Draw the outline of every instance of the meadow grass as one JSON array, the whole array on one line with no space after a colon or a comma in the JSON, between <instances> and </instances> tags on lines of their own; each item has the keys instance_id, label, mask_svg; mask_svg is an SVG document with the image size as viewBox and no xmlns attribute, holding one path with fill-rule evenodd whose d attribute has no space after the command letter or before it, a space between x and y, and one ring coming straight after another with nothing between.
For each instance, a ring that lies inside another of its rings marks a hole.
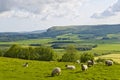
<instances>
[{"instance_id":1,"label":"meadow grass","mask_svg":"<svg viewBox=\"0 0 120 80\"><path fill-rule=\"evenodd\" d=\"M104 54L120 54L120 44L98 44L98 46L97 47L92 49L93 50L85 51L80 51L83 52L91 53Z\"/></svg>"},{"instance_id":2,"label":"meadow grass","mask_svg":"<svg viewBox=\"0 0 120 80\"><path fill-rule=\"evenodd\" d=\"M43 38L41 39L32 39L28 40L16 41L16 43L23 44L45 44L54 40L51 38Z\"/></svg>"},{"instance_id":3,"label":"meadow grass","mask_svg":"<svg viewBox=\"0 0 120 80\"><path fill-rule=\"evenodd\" d=\"M42 38L40 39L35 39L23 40L10 42L0 42L0 44L45 44L54 40L51 38Z\"/></svg>"},{"instance_id":4,"label":"meadow grass","mask_svg":"<svg viewBox=\"0 0 120 80\"><path fill-rule=\"evenodd\" d=\"M28 60L14 59L10 58L0 57L0 80L120 80L120 66L119 64L115 64L112 66L106 66L103 64L97 64L92 67L91 67L86 71L85 72L81 71L80 65L75 63L65 62L53 62L47 61L49 62L43 61L36 61ZM54 67L60 67L62 70L62 72L60 76L51 77L51 72ZM67 70L65 67L66 63L67 64L75 65L76 67L76 69L74 70ZM28 67L23 67L22 65L26 62L30 63Z\"/></svg>"},{"instance_id":5,"label":"meadow grass","mask_svg":"<svg viewBox=\"0 0 120 80\"><path fill-rule=\"evenodd\" d=\"M92 50L116 50L120 51L120 44L99 44L98 47L97 47Z\"/></svg>"},{"instance_id":6,"label":"meadow grass","mask_svg":"<svg viewBox=\"0 0 120 80\"><path fill-rule=\"evenodd\" d=\"M109 55L105 55L94 58L96 59L100 58L107 59L111 59L116 62L119 63L120 63L120 54L107 54Z\"/></svg>"}]
</instances>

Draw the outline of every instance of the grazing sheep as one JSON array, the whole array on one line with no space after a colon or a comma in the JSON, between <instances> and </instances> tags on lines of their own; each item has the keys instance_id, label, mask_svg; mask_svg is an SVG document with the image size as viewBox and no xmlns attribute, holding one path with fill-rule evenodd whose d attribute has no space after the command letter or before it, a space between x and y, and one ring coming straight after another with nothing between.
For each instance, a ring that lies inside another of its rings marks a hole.
<instances>
[{"instance_id":1,"label":"grazing sheep","mask_svg":"<svg viewBox=\"0 0 120 80\"><path fill-rule=\"evenodd\" d=\"M28 67L28 63L27 61L24 65L23 63L23 67Z\"/></svg>"},{"instance_id":2,"label":"grazing sheep","mask_svg":"<svg viewBox=\"0 0 120 80\"><path fill-rule=\"evenodd\" d=\"M80 60L76 60L76 63L80 64Z\"/></svg>"},{"instance_id":3,"label":"grazing sheep","mask_svg":"<svg viewBox=\"0 0 120 80\"><path fill-rule=\"evenodd\" d=\"M94 65L94 61L92 60L88 60L87 64L88 66L89 67Z\"/></svg>"},{"instance_id":4,"label":"grazing sheep","mask_svg":"<svg viewBox=\"0 0 120 80\"><path fill-rule=\"evenodd\" d=\"M53 69L51 75L51 76L60 75L61 73L61 68L57 67Z\"/></svg>"},{"instance_id":5,"label":"grazing sheep","mask_svg":"<svg viewBox=\"0 0 120 80\"><path fill-rule=\"evenodd\" d=\"M88 69L88 66L83 64L81 64L81 68L83 72L84 71Z\"/></svg>"},{"instance_id":6,"label":"grazing sheep","mask_svg":"<svg viewBox=\"0 0 120 80\"><path fill-rule=\"evenodd\" d=\"M64 66L68 69L74 70L75 68L75 66L71 65L66 65Z\"/></svg>"},{"instance_id":7,"label":"grazing sheep","mask_svg":"<svg viewBox=\"0 0 120 80\"><path fill-rule=\"evenodd\" d=\"M106 60L105 63L107 66L112 66L113 65L113 61L109 60Z\"/></svg>"}]
</instances>

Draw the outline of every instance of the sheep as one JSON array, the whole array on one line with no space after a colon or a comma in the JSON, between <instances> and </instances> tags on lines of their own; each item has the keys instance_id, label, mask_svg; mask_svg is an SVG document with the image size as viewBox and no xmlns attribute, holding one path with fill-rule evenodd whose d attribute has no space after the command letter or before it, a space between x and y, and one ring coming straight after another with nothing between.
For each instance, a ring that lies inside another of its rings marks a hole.
<instances>
[{"instance_id":1,"label":"sheep","mask_svg":"<svg viewBox=\"0 0 120 80\"><path fill-rule=\"evenodd\" d=\"M81 68L83 72L84 71L88 69L88 66L83 64L81 64Z\"/></svg>"},{"instance_id":2,"label":"sheep","mask_svg":"<svg viewBox=\"0 0 120 80\"><path fill-rule=\"evenodd\" d=\"M80 60L76 60L76 63L80 64Z\"/></svg>"},{"instance_id":3,"label":"sheep","mask_svg":"<svg viewBox=\"0 0 120 80\"><path fill-rule=\"evenodd\" d=\"M23 63L23 67L28 67L28 63L27 61L24 65Z\"/></svg>"},{"instance_id":4,"label":"sheep","mask_svg":"<svg viewBox=\"0 0 120 80\"><path fill-rule=\"evenodd\" d=\"M105 63L107 66L112 66L113 65L113 61L109 60L106 60Z\"/></svg>"},{"instance_id":5,"label":"sheep","mask_svg":"<svg viewBox=\"0 0 120 80\"><path fill-rule=\"evenodd\" d=\"M75 68L75 66L73 65L65 65L66 69L69 69L74 70Z\"/></svg>"},{"instance_id":6,"label":"sheep","mask_svg":"<svg viewBox=\"0 0 120 80\"><path fill-rule=\"evenodd\" d=\"M89 67L94 65L94 61L92 60L88 60L87 64L88 66Z\"/></svg>"},{"instance_id":7,"label":"sheep","mask_svg":"<svg viewBox=\"0 0 120 80\"><path fill-rule=\"evenodd\" d=\"M57 67L53 69L51 73L51 76L60 75L61 73L61 68Z\"/></svg>"}]
</instances>

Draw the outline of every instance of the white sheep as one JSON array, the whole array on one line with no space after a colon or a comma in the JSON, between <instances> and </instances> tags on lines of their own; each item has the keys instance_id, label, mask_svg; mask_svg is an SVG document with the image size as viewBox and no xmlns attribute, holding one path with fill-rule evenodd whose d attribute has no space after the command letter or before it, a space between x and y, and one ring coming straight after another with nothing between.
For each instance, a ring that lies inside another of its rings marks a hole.
<instances>
[{"instance_id":1,"label":"white sheep","mask_svg":"<svg viewBox=\"0 0 120 80\"><path fill-rule=\"evenodd\" d=\"M80 64L80 60L76 60L76 63Z\"/></svg>"},{"instance_id":2,"label":"white sheep","mask_svg":"<svg viewBox=\"0 0 120 80\"><path fill-rule=\"evenodd\" d=\"M28 67L28 63L27 61L24 65L23 63L23 67Z\"/></svg>"},{"instance_id":3,"label":"white sheep","mask_svg":"<svg viewBox=\"0 0 120 80\"><path fill-rule=\"evenodd\" d=\"M109 60L106 60L105 63L107 66L112 66L113 65L113 61Z\"/></svg>"},{"instance_id":4,"label":"white sheep","mask_svg":"<svg viewBox=\"0 0 120 80\"><path fill-rule=\"evenodd\" d=\"M74 70L76 67L73 65L65 65L66 69L69 69Z\"/></svg>"},{"instance_id":5,"label":"white sheep","mask_svg":"<svg viewBox=\"0 0 120 80\"><path fill-rule=\"evenodd\" d=\"M57 67L53 69L51 75L51 76L60 75L61 73L61 68Z\"/></svg>"},{"instance_id":6,"label":"white sheep","mask_svg":"<svg viewBox=\"0 0 120 80\"><path fill-rule=\"evenodd\" d=\"M89 67L94 65L94 61L92 60L88 60L87 64L88 66Z\"/></svg>"},{"instance_id":7,"label":"white sheep","mask_svg":"<svg viewBox=\"0 0 120 80\"><path fill-rule=\"evenodd\" d=\"M81 68L83 72L84 71L88 69L88 66L83 64L81 64Z\"/></svg>"}]
</instances>

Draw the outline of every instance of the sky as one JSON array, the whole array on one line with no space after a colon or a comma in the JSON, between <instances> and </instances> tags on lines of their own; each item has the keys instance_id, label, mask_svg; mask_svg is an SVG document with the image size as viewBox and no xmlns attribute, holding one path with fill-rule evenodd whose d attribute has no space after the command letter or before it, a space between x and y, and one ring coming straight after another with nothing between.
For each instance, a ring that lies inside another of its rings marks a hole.
<instances>
[{"instance_id":1,"label":"sky","mask_svg":"<svg viewBox=\"0 0 120 80\"><path fill-rule=\"evenodd\" d=\"M59 26L78 25L89 25L108 24L120 24L120 0L0 0L0 32L16 32L27 31L42 30L47 29L53 26Z\"/></svg>"}]
</instances>

